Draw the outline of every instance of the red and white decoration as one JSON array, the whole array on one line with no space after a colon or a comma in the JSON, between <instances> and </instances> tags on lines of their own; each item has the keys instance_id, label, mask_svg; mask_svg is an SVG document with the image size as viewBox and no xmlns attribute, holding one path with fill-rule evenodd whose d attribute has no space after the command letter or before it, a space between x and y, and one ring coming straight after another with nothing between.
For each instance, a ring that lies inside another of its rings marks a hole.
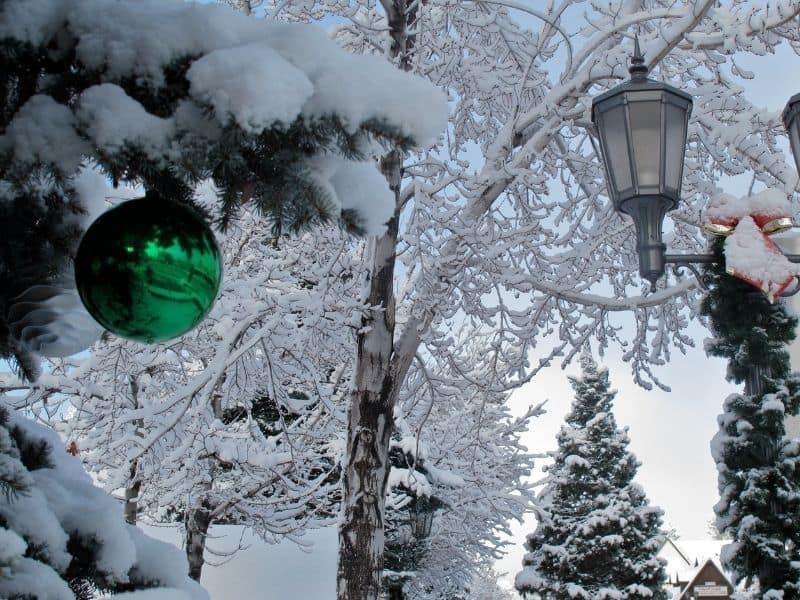
<instances>
[{"instance_id":1,"label":"red and white decoration","mask_svg":"<svg viewBox=\"0 0 800 600\"><path fill-rule=\"evenodd\" d=\"M769 236L793 227L791 205L785 194L776 190L766 190L757 194L736 198L728 194L721 194L711 199L705 213L704 228L711 233L728 236L724 248L727 272L760 289L766 294L771 302L789 286L798 273L798 266L788 260Z\"/></svg>"}]
</instances>

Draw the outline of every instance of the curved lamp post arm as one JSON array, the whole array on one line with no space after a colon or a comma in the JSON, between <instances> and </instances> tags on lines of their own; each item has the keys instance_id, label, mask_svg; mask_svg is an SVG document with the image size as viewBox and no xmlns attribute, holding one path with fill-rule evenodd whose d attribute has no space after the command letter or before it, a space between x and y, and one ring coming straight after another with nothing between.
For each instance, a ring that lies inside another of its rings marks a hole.
<instances>
[{"instance_id":1,"label":"curved lamp post arm","mask_svg":"<svg viewBox=\"0 0 800 600\"><path fill-rule=\"evenodd\" d=\"M682 269L689 269L694 275L697 280L700 287L705 290L708 289L703 280L702 275L695 265L700 264L713 264L717 262L717 258L713 255L709 254L665 254L664 261L673 265L672 270L673 274L678 275L682 274ZM790 290L784 291L779 297L790 297L800 292L800 275L795 275L796 285ZM800 263L800 254L786 254L784 255L791 263Z\"/></svg>"}]
</instances>

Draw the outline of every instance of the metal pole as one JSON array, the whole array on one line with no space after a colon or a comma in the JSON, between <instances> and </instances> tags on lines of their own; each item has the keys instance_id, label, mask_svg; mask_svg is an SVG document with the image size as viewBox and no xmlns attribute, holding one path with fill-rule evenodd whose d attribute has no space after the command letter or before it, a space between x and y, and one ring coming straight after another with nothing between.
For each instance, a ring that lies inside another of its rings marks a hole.
<instances>
[{"instance_id":1,"label":"metal pole","mask_svg":"<svg viewBox=\"0 0 800 600\"><path fill-rule=\"evenodd\" d=\"M714 255L704 254L665 254L665 262L670 263L685 263L712 264L716 262L716 258ZM800 254L786 254L784 255L791 263L800 263Z\"/></svg>"},{"instance_id":2,"label":"metal pole","mask_svg":"<svg viewBox=\"0 0 800 600\"><path fill-rule=\"evenodd\" d=\"M763 375L769 375L769 369L758 366L751 366L748 370L747 376L745 380L745 394L750 395L759 395L763 394Z\"/></svg>"}]
</instances>

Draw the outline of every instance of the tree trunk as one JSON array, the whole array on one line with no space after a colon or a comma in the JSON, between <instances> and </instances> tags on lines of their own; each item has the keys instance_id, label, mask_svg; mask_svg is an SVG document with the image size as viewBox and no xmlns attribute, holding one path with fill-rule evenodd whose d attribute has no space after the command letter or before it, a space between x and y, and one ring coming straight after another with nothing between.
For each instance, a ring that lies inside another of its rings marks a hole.
<instances>
[{"instance_id":1,"label":"tree trunk","mask_svg":"<svg viewBox=\"0 0 800 600\"><path fill-rule=\"evenodd\" d=\"M138 461L134 461L130 470L130 483L125 489L125 494L124 513L126 522L132 525L136 525L138 513L138 497L140 493L142 485L141 481L136 479L136 474Z\"/></svg>"},{"instance_id":2,"label":"tree trunk","mask_svg":"<svg viewBox=\"0 0 800 600\"><path fill-rule=\"evenodd\" d=\"M204 561L204 553L207 534L211 520L211 508L205 499L200 505L192 508L187 511L185 519L186 535L186 552L189 565L189 576L199 582Z\"/></svg>"},{"instance_id":3,"label":"tree trunk","mask_svg":"<svg viewBox=\"0 0 800 600\"><path fill-rule=\"evenodd\" d=\"M202 499L194 506L186 511L184 522L186 531L185 544L187 557L189 564L189 576L199 582L204 562L204 555L208 530L212 520L212 513L217 506L209 500L206 494L212 490L215 465L215 458L211 457L206 460L209 478L207 482L203 483L198 491ZM224 372L215 385L215 389L210 399L211 407L214 417L218 419L222 419L222 394L220 390L226 379ZM202 363L204 368L208 368L207 362L203 358Z\"/></svg>"},{"instance_id":4,"label":"tree trunk","mask_svg":"<svg viewBox=\"0 0 800 600\"><path fill-rule=\"evenodd\" d=\"M348 452L343 481L342 521L340 526L337 583L339 600L378 600L383 566L385 494L389 471L388 454L392 425L395 383L391 375L391 363L395 323L393 283L398 220L397 211L388 224L386 233L372 243L371 269L367 304L372 307L358 336L357 362L348 423ZM382 162L381 168L396 196L399 200L402 156L392 151Z\"/></svg>"},{"instance_id":5,"label":"tree trunk","mask_svg":"<svg viewBox=\"0 0 800 600\"><path fill-rule=\"evenodd\" d=\"M383 572L385 496L390 466L388 460L389 445L393 424L394 405L402 379L397 381L393 372L395 315L395 302L393 284L399 216L403 157L398 151L392 151L381 160L381 170L395 196L395 214L388 224L386 233L373 242L367 304L371 309L357 338L357 355L348 424L348 454L343 479L342 519L339 534L339 552L337 574L337 600L378 600ZM391 41L390 54L396 59L401 70L411 71L414 36L408 32L416 26L417 4L402 0L391 0L382 4L386 10Z\"/></svg>"},{"instance_id":6,"label":"tree trunk","mask_svg":"<svg viewBox=\"0 0 800 600\"><path fill-rule=\"evenodd\" d=\"M137 478L138 460L134 460L130 467L128 484L125 489L125 494L124 513L126 522L132 525L136 525L138 516L138 499L142 486L142 481ZM130 386L132 403L135 408L142 408L138 400L139 388L137 376L130 377ZM135 435L140 438L144 438L144 424L142 418L135 421L136 428ZM149 368L146 372L150 373Z\"/></svg>"}]
</instances>

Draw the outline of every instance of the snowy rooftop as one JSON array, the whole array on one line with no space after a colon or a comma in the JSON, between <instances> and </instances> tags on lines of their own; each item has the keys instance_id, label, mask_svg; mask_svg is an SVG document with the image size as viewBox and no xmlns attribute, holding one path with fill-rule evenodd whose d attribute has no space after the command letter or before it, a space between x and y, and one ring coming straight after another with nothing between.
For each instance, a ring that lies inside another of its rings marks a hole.
<instances>
[{"instance_id":1,"label":"snowy rooftop","mask_svg":"<svg viewBox=\"0 0 800 600\"><path fill-rule=\"evenodd\" d=\"M728 542L724 540L668 540L658 555L667 561L666 571L670 581L675 582L676 578L683 583L691 580L699 568L704 564L707 559L711 559L724 573L720 561L720 550Z\"/></svg>"}]
</instances>

